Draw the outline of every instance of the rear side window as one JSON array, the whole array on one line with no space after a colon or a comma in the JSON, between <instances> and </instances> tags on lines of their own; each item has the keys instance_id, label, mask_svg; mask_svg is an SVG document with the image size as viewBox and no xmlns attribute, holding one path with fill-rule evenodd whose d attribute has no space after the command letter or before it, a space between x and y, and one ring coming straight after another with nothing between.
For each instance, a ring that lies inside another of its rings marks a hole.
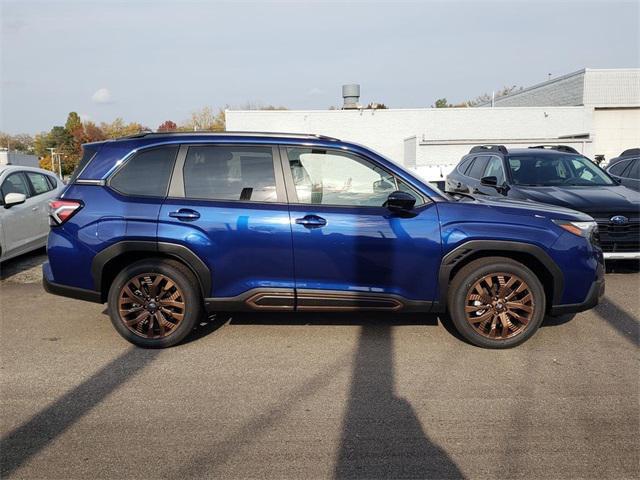
<instances>
[{"instance_id":1,"label":"rear side window","mask_svg":"<svg viewBox=\"0 0 640 480\"><path fill-rule=\"evenodd\" d=\"M488 161L488 157L484 156L476 157L476 158L473 164L469 170L466 175L475 179L479 179L481 178L486 167Z\"/></svg>"},{"instance_id":2,"label":"rear side window","mask_svg":"<svg viewBox=\"0 0 640 480\"><path fill-rule=\"evenodd\" d=\"M625 172L625 177L627 178L636 179L636 180L640 179L640 159L635 159L631 168L626 171Z\"/></svg>"},{"instance_id":3,"label":"rear side window","mask_svg":"<svg viewBox=\"0 0 640 480\"><path fill-rule=\"evenodd\" d=\"M33 188L34 195L38 195L52 190L51 186L45 175L39 173L33 172L25 172Z\"/></svg>"},{"instance_id":4,"label":"rear side window","mask_svg":"<svg viewBox=\"0 0 640 480\"><path fill-rule=\"evenodd\" d=\"M87 165L97 152L96 147L90 148L87 146L83 146L83 155L77 166L73 172L70 178L69 182L73 183L78 176Z\"/></svg>"},{"instance_id":5,"label":"rear side window","mask_svg":"<svg viewBox=\"0 0 640 480\"><path fill-rule=\"evenodd\" d=\"M168 186L178 149L177 145L142 151L127 161L125 165L111 178L109 185L118 192L128 195L137 196L166 197Z\"/></svg>"},{"instance_id":6,"label":"rear side window","mask_svg":"<svg viewBox=\"0 0 640 480\"><path fill-rule=\"evenodd\" d=\"M631 161L620 161L612 166L609 170L609 173L613 175L620 176L621 176L624 170L629 166L630 162Z\"/></svg>"},{"instance_id":7,"label":"rear side window","mask_svg":"<svg viewBox=\"0 0 640 480\"><path fill-rule=\"evenodd\" d=\"M458 172L462 174L465 174L467 169L468 169L470 164L474 157L468 157L461 162L458 167Z\"/></svg>"},{"instance_id":8,"label":"rear side window","mask_svg":"<svg viewBox=\"0 0 640 480\"><path fill-rule=\"evenodd\" d=\"M189 147L183 170L185 196L191 198L217 200L235 200L263 202L276 202L277 198L273 156L273 151L271 147L250 146L197 146Z\"/></svg>"}]
</instances>

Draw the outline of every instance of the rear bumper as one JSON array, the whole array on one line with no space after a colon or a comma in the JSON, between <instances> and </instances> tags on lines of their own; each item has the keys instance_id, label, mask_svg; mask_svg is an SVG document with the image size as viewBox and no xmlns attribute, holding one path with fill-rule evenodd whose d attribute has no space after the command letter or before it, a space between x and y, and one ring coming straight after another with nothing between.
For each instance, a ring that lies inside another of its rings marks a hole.
<instances>
[{"instance_id":1,"label":"rear bumper","mask_svg":"<svg viewBox=\"0 0 640 480\"><path fill-rule=\"evenodd\" d=\"M619 260L636 259L640 259L640 251L636 252L604 252L604 256L605 260Z\"/></svg>"},{"instance_id":2,"label":"rear bumper","mask_svg":"<svg viewBox=\"0 0 640 480\"><path fill-rule=\"evenodd\" d=\"M50 280L51 272L48 262L43 263L43 287L45 291L51 294L97 303L103 303L100 292L73 287L68 286L55 283Z\"/></svg>"},{"instance_id":3,"label":"rear bumper","mask_svg":"<svg viewBox=\"0 0 640 480\"><path fill-rule=\"evenodd\" d=\"M591 309L598 305L605 292L605 286L604 269L602 265L599 265L597 270L596 279L590 288L584 301L580 303L575 304L557 305L552 307L550 313L551 316L556 316L580 312Z\"/></svg>"}]
</instances>

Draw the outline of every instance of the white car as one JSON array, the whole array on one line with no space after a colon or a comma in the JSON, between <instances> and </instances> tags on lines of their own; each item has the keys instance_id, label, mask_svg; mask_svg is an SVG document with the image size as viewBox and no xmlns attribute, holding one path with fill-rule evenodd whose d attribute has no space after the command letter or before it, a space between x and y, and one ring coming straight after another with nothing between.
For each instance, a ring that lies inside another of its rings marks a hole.
<instances>
[{"instance_id":1,"label":"white car","mask_svg":"<svg viewBox=\"0 0 640 480\"><path fill-rule=\"evenodd\" d=\"M0 262L4 261L22 254L45 246L49 230L48 211L48 201L60 195L65 185L51 172L37 168L9 165L0 167Z\"/></svg>"}]
</instances>

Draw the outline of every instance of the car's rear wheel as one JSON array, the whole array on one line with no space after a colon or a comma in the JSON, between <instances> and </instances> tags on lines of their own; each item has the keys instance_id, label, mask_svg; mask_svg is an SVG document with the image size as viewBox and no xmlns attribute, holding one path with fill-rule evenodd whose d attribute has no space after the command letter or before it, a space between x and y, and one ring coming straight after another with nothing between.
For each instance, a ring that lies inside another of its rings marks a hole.
<instances>
[{"instance_id":1,"label":"car's rear wheel","mask_svg":"<svg viewBox=\"0 0 640 480\"><path fill-rule=\"evenodd\" d=\"M133 344L147 348L160 348L172 346L183 340L193 329L200 317L202 310L202 301L197 283L190 270L175 260L149 259L137 262L125 268L116 276L109 290L108 303L110 318L118 333Z\"/></svg>"},{"instance_id":2,"label":"car's rear wheel","mask_svg":"<svg viewBox=\"0 0 640 480\"><path fill-rule=\"evenodd\" d=\"M462 336L475 345L487 348L508 348L521 344L533 335L543 321L545 309L545 295L543 287L537 276L526 266L512 259L500 257L489 257L476 260L463 267L455 276L450 286L448 302L449 312L456 328Z\"/></svg>"}]
</instances>

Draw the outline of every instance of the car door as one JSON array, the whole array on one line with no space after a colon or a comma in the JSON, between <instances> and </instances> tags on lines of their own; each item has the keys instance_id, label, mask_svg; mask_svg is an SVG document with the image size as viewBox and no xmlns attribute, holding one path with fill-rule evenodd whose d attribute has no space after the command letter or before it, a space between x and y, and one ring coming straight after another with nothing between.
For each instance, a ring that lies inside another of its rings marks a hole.
<instances>
[{"instance_id":1,"label":"car door","mask_svg":"<svg viewBox=\"0 0 640 480\"><path fill-rule=\"evenodd\" d=\"M440 260L440 238L437 211L434 203L372 159L341 150L300 147L282 147L281 153L289 200L293 241L297 309L310 308L347 309L357 306L372 308L401 308L397 296L419 302L434 299L437 267ZM411 215L394 214L383 206L389 194L397 190L408 192L416 198L416 205Z\"/></svg>"},{"instance_id":2,"label":"car door","mask_svg":"<svg viewBox=\"0 0 640 480\"><path fill-rule=\"evenodd\" d=\"M158 238L160 242L177 242L187 247L204 260L212 274L212 291L207 293L210 305L217 302L225 309L226 301L240 296L257 308L294 308L293 253L288 209L278 149L268 145L226 144L182 145L177 161L168 197L162 206L159 219Z\"/></svg>"},{"instance_id":3,"label":"car door","mask_svg":"<svg viewBox=\"0 0 640 480\"><path fill-rule=\"evenodd\" d=\"M48 210L48 201L53 196L48 193L53 191L54 189L50 181L45 174L32 171L24 171L25 175L29 182L33 195L31 199L32 205L30 213L32 217L35 239L44 242L49 231Z\"/></svg>"},{"instance_id":4,"label":"car door","mask_svg":"<svg viewBox=\"0 0 640 480\"><path fill-rule=\"evenodd\" d=\"M4 206L4 198L9 193L18 193L23 194L28 198L24 203L6 208L2 207L1 227L3 231L4 239L3 257L15 254L26 250L31 243L35 241L37 234L37 230L33 220L33 212L34 204L28 182L23 172L19 171L8 174L0 186L0 192L3 200L2 203Z\"/></svg>"}]
</instances>

